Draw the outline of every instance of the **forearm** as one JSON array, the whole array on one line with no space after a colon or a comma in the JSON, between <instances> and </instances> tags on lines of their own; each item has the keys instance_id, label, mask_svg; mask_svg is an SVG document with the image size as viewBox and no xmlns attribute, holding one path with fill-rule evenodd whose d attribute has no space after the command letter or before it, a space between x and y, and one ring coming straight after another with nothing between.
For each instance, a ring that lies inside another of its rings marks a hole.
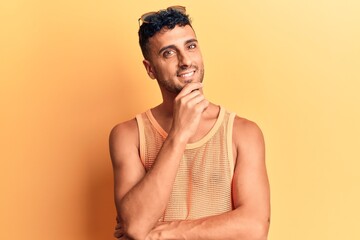
<instances>
[{"instance_id":1,"label":"forearm","mask_svg":"<svg viewBox=\"0 0 360 240\"><path fill-rule=\"evenodd\" d=\"M194 220L168 222L158 226L149 234L148 239L174 239L199 240L203 239L210 240L219 240L223 239L232 240L230 239L239 240L266 240L269 226L269 222L267 217L256 217L246 213L240 209L238 209L233 211L215 216Z\"/></svg>"},{"instance_id":2,"label":"forearm","mask_svg":"<svg viewBox=\"0 0 360 240\"><path fill-rule=\"evenodd\" d=\"M178 167L186 144L181 142L177 137L173 137L169 135L162 147L152 168L136 186L135 186L124 196L119 204L119 216L124 229L126 233L133 237L137 236L140 238L144 237L155 225L165 210L167 204L171 193L173 184L176 176Z\"/></svg>"},{"instance_id":3,"label":"forearm","mask_svg":"<svg viewBox=\"0 0 360 240\"><path fill-rule=\"evenodd\" d=\"M175 98L173 103L173 108L162 104L156 107L157 111L163 112L167 112L167 117L161 117L169 123L171 122L169 133L159 152L155 161L150 170L146 174L140 163L132 163L127 160L139 159L138 153L139 147L139 143L138 136L133 137L133 144L128 144L125 137L128 132L132 133L135 131L127 131L128 128L134 128L134 126L119 126L119 133L113 135L111 143L113 151L115 169L115 183L119 184L119 187L115 186L116 191L116 204L120 220L125 232L130 238L139 239L144 239L146 236L156 224L163 213L168 203L179 165L185 150L185 146L197 131L202 115L209 104L200 91L198 91L202 86L201 82L187 84ZM127 147L136 147L132 149L125 148ZM172 120L169 117L172 112Z\"/></svg>"}]
</instances>

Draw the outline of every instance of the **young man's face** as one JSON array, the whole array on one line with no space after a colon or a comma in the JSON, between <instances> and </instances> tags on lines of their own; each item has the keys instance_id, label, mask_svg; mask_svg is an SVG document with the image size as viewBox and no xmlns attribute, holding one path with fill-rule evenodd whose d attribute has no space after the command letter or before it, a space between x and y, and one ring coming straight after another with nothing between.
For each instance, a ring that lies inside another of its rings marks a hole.
<instances>
[{"instance_id":1,"label":"young man's face","mask_svg":"<svg viewBox=\"0 0 360 240\"><path fill-rule=\"evenodd\" d=\"M183 27L177 26L173 29L163 29L159 32L149 39L149 50L150 48L149 60L144 60L144 64L150 77L157 80L161 89L178 94L186 84L192 82L202 82L204 75L204 67L201 52L193 29L188 25Z\"/></svg>"}]
</instances>

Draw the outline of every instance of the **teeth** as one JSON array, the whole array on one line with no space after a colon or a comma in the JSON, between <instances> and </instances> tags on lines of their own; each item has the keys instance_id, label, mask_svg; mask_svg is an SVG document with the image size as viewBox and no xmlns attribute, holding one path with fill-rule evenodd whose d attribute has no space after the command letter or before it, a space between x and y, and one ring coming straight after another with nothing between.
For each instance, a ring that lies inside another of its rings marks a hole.
<instances>
[{"instance_id":1,"label":"teeth","mask_svg":"<svg viewBox=\"0 0 360 240\"><path fill-rule=\"evenodd\" d=\"M182 77L188 77L193 75L194 73L195 72L190 72L188 73L179 75Z\"/></svg>"}]
</instances>

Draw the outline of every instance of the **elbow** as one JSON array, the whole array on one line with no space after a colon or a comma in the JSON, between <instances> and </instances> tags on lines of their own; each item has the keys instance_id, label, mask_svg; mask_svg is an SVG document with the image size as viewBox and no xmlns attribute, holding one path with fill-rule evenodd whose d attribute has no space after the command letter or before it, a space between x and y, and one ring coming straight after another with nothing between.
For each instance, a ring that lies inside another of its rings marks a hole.
<instances>
[{"instance_id":1,"label":"elbow","mask_svg":"<svg viewBox=\"0 0 360 240\"><path fill-rule=\"evenodd\" d=\"M269 220L265 220L267 221L254 221L252 224L251 228L248 228L252 230L250 230L249 235L251 236L250 239L255 240L266 240L268 239L268 235L270 223Z\"/></svg>"},{"instance_id":2,"label":"elbow","mask_svg":"<svg viewBox=\"0 0 360 240\"><path fill-rule=\"evenodd\" d=\"M142 229L138 227L133 226L131 227L126 228L128 229L124 229L125 235L128 239L135 240L144 240L146 238L147 234Z\"/></svg>"},{"instance_id":3,"label":"elbow","mask_svg":"<svg viewBox=\"0 0 360 240\"><path fill-rule=\"evenodd\" d=\"M146 237L148 233L145 227L135 219L131 217L129 218L124 217L120 217L120 220L123 233L127 238L127 239L136 240L144 240Z\"/></svg>"}]
</instances>

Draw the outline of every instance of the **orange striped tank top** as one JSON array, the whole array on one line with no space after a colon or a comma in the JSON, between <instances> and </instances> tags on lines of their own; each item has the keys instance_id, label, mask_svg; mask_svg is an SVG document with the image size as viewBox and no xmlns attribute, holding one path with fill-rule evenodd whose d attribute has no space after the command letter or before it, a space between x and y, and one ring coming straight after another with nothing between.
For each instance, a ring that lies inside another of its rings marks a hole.
<instances>
[{"instance_id":1,"label":"orange striped tank top","mask_svg":"<svg viewBox=\"0 0 360 240\"><path fill-rule=\"evenodd\" d=\"M167 207L160 221L187 220L195 219L220 214L229 211L233 209L231 193L232 180L234 169L234 163L232 149L232 131L235 114L227 112L224 108L220 107L220 111L217 119L213 127L203 138L196 142L187 144L184 154L180 163L175 181ZM147 171L151 168L163 143L167 136L167 134L155 119L150 110L136 116L139 129L140 143L140 157Z\"/></svg>"}]
</instances>

